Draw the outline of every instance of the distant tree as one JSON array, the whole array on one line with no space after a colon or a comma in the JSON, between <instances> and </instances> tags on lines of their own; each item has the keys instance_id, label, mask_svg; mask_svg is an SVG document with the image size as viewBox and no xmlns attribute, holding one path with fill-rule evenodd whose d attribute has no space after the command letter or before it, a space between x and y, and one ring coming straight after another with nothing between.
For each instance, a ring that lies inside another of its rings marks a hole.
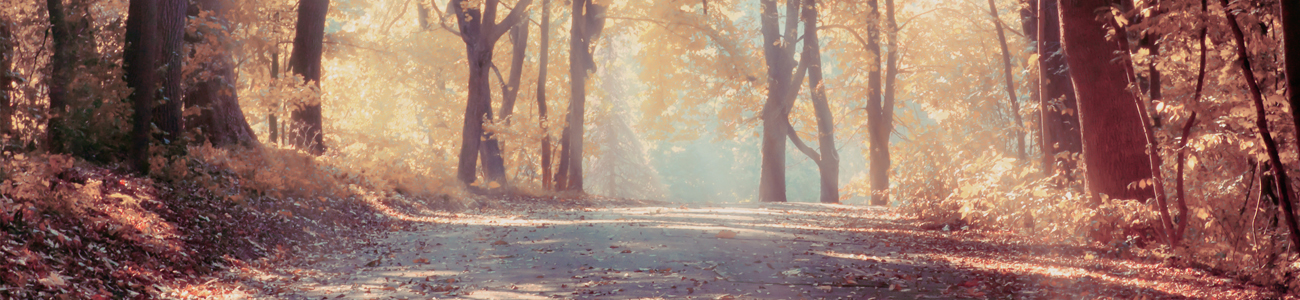
<instances>
[{"instance_id":1,"label":"distant tree","mask_svg":"<svg viewBox=\"0 0 1300 300\"><path fill-rule=\"evenodd\" d=\"M125 76L128 87L132 88L131 98L134 114L129 163L135 171L146 174L149 170L149 152L153 104L157 85L156 67L154 63L159 60L160 40L157 23L158 13L158 0L130 0L126 25L126 40L124 54Z\"/></svg>"},{"instance_id":2,"label":"distant tree","mask_svg":"<svg viewBox=\"0 0 1300 300\"><path fill-rule=\"evenodd\" d=\"M182 114L183 104L181 100L183 93L182 89L183 39L186 23L186 13L189 4L189 0L158 0L159 4L158 32L161 40L160 59L159 63L165 65L159 77L162 88L162 105L156 107L152 113L156 124L165 134L165 139L175 142L183 130Z\"/></svg>"},{"instance_id":3,"label":"distant tree","mask_svg":"<svg viewBox=\"0 0 1300 300\"><path fill-rule=\"evenodd\" d=\"M1033 0L1039 2L1037 19L1039 76L1041 129L1040 144L1045 174L1050 175L1059 172L1070 174L1074 164L1068 157L1058 157L1060 153L1082 153L1082 144L1079 128L1078 107L1069 68L1067 68L1064 54L1061 50L1060 29L1057 0Z\"/></svg>"},{"instance_id":4,"label":"distant tree","mask_svg":"<svg viewBox=\"0 0 1300 300\"><path fill-rule=\"evenodd\" d=\"M302 76L306 82L310 82L319 87L321 75L321 61L323 50L324 27L329 5L329 0L300 0L298 8L298 17L295 29L291 62L293 71ZM326 148L323 140L321 103L319 99L314 99L295 108L290 115L293 122L291 140L294 146L316 155L324 154Z\"/></svg>"},{"instance_id":5,"label":"distant tree","mask_svg":"<svg viewBox=\"0 0 1300 300\"><path fill-rule=\"evenodd\" d=\"M1116 30L1113 39L1107 39L1107 26L1115 27L1111 18L1098 18L1097 12L1108 9L1111 1L1105 0L1059 1L1062 44L1077 96L1082 140L1083 158L1087 165L1085 178L1091 193L1104 193L1115 199L1145 199L1153 194L1153 188L1145 183L1130 189L1130 185L1153 177L1150 159L1145 151L1146 140L1140 106L1135 94L1128 90L1131 67L1126 59L1116 60L1115 53L1126 53L1128 41L1124 30Z\"/></svg>"},{"instance_id":6,"label":"distant tree","mask_svg":"<svg viewBox=\"0 0 1300 300\"><path fill-rule=\"evenodd\" d=\"M0 18L0 138L8 139L12 132L12 117L13 97L12 92L14 79L12 74L14 66L13 64L14 50L17 46L17 42L14 37L13 32L16 28L12 22L5 18ZM0 142L7 142L7 140L0 140Z\"/></svg>"},{"instance_id":7,"label":"distant tree","mask_svg":"<svg viewBox=\"0 0 1300 300\"><path fill-rule=\"evenodd\" d=\"M496 41L509 30L512 24L519 22L531 0L523 0L515 4L515 8L500 23L496 22L499 0L487 0L480 6L462 7L469 2L450 1L451 13L456 15L460 36L466 45L467 61L470 73L468 85L469 94L467 98L457 173L458 179L467 184L475 182L483 129L483 121L490 117L490 100L489 69L492 63L492 56Z\"/></svg>"},{"instance_id":8,"label":"distant tree","mask_svg":"<svg viewBox=\"0 0 1300 300\"><path fill-rule=\"evenodd\" d=\"M214 43L218 50L216 57L203 61L196 67L206 70L211 76L199 76L196 81L189 84L183 100L184 107L192 107L200 109L198 115L185 118L185 128L197 128L202 134L200 142L209 142L218 147L257 144L258 142L240 107L237 92L235 88L237 79L234 62L229 53L230 42L225 30L231 26L225 16L230 13L225 0L197 0L188 13L192 17L198 17L201 10L212 11L211 19L217 26L199 28L192 40L188 35L186 39L196 47L203 43Z\"/></svg>"},{"instance_id":9,"label":"distant tree","mask_svg":"<svg viewBox=\"0 0 1300 300\"><path fill-rule=\"evenodd\" d=\"M605 23L605 6L597 4L592 0L573 0L572 9L570 48L570 100L566 126L561 141L562 146L559 170L564 175L558 180L563 183L556 189L583 191L583 168L582 164L586 91L586 79L589 72L595 69L591 48L594 41L598 39Z\"/></svg>"},{"instance_id":10,"label":"distant tree","mask_svg":"<svg viewBox=\"0 0 1300 300\"><path fill-rule=\"evenodd\" d=\"M1026 158L1025 147L1024 134L1022 130L1023 123L1019 111L1019 105L1012 73L1011 55L1008 49L1007 42L1002 24L998 14L998 10L994 0L988 0L990 15L994 24L994 30L998 38L1003 64L1003 74L1006 90L1011 107L1011 113L1013 117L1013 123L1010 127L1016 141L1016 157L1022 160Z\"/></svg>"},{"instance_id":11,"label":"distant tree","mask_svg":"<svg viewBox=\"0 0 1300 300\"><path fill-rule=\"evenodd\" d=\"M541 139L541 150L539 155L541 159L542 184L545 189L554 189L551 169L552 165L552 148L550 135L546 134L547 130L548 110L546 98L546 88L547 68L549 61L550 15L550 0L543 0L541 8L542 12L542 19L540 27L539 65L539 69L537 77L537 89L536 94L537 98L538 116L539 127L542 129L543 135Z\"/></svg>"}]
</instances>

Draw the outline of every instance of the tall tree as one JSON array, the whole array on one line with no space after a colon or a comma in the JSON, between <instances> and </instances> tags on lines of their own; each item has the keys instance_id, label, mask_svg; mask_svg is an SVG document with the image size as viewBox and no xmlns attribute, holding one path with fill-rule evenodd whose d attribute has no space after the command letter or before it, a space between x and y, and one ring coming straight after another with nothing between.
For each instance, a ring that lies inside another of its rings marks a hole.
<instances>
[{"instance_id":1,"label":"tall tree","mask_svg":"<svg viewBox=\"0 0 1300 300\"><path fill-rule=\"evenodd\" d=\"M159 60L160 42L157 23L158 13L158 0L130 0L126 28L124 58L126 84L133 89L130 97L133 104L134 117L131 138L130 165L138 172L145 173L149 172L149 151L153 104L157 81L155 62Z\"/></svg>"},{"instance_id":2,"label":"tall tree","mask_svg":"<svg viewBox=\"0 0 1300 300\"><path fill-rule=\"evenodd\" d=\"M882 101L881 76L880 68L881 64L881 48L879 42L880 34L878 0L868 0L868 28L867 49L873 54L869 57L871 65L875 66L868 74L868 86L869 90L866 110L868 115L869 165L869 175L871 196L870 205L888 205L888 196L887 191L889 187L888 174L889 165L888 148L890 131L885 129L893 124L885 124L885 112Z\"/></svg>"},{"instance_id":3,"label":"tall tree","mask_svg":"<svg viewBox=\"0 0 1300 300\"><path fill-rule=\"evenodd\" d=\"M1113 18L1098 18L1097 11L1108 11L1110 0L1059 0L1059 10L1062 44L1077 96L1083 149L1083 158L1087 165L1085 178L1091 193L1104 193L1114 199L1145 199L1154 193L1151 185L1139 184L1137 188L1130 188L1130 184L1152 178L1150 159L1144 151L1146 143L1143 120L1135 106L1140 104L1134 94L1128 91L1131 66L1126 59L1116 60L1114 53L1123 53L1128 50L1126 33L1122 30L1115 30L1114 39L1108 39L1106 27L1119 28L1112 23Z\"/></svg>"},{"instance_id":4,"label":"tall tree","mask_svg":"<svg viewBox=\"0 0 1300 300\"><path fill-rule=\"evenodd\" d=\"M13 66L14 49L18 46L13 34L15 25L5 18L0 18L0 138L7 138L12 132L12 109L13 105L12 92L14 79L11 74ZM1 143L6 140L0 140Z\"/></svg>"},{"instance_id":5,"label":"tall tree","mask_svg":"<svg viewBox=\"0 0 1300 300\"><path fill-rule=\"evenodd\" d=\"M298 8L298 18L295 27L295 34L291 59L293 71L303 77L305 81L310 82L320 87L321 65L325 22L330 0L300 0ZM321 103L319 99L312 99L311 102L295 107L291 114L294 130L291 130L293 144L297 147L313 154L319 155L324 153L325 147L323 140Z\"/></svg>"},{"instance_id":6,"label":"tall tree","mask_svg":"<svg viewBox=\"0 0 1300 300\"><path fill-rule=\"evenodd\" d=\"M798 1L787 1L785 26L783 34L776 0L764 0L760 2L762 10L761 19L761 31L763 36L765 61L768 67L768 93L761 112L763 128L759 193L760 202L786 202L785 171L785 140L790 133L789 116L789 90L798 86L792 78L792 72L795 68L795 62L793 58L793 51L796 40L797 26L800 6Z\"/></svg>"},{"instance_id":7,"label":"tall tree","mask_svg":"<svg viewBox=\"0 0 1300 300\"><path fill-rule=\"evenodd\" d=\"M226 0L197 0L188 12L190 17L198 17L200 10L212 11L210 23L218 26L202 26L196 33L204 38L192 41L196 47L204 43L217 48L217 56L203 62L198 67L209 71L212 75L201 78L201 81L191 83L185 91L183 105L200 109L198 115L185 118L184 128L197 128L203 133L202 140L219 147L242 145L254 145L258 142L240 107L236 88L237 76L235 69L235 63L230 54L228 36L226 31L230 26L226 16L230 14Z\"/></svg>"},{"instance_id":8,"label":"tall tree","mask_svg":"<svg viewBox=\"0 0 1300 300\"><path fill-rule=\"evenodd\" d=\"M1287 92L1294 124L1300 124L1300 111L1296 111L1300 106L1300 4L1295 1L1281 0L1279 4L1280 18L1283 24L1283 33L1285 60L1285 68ZM1295 141L1300 148L1300 137Z\"/></svg>"},{"instance_id":9,"label":"tall tree","mask_svg":"<svg viewBox=\"0 0 1300 300\"><path fill-rule=\"evenodd\" d=\"M160 53L161 63L165 64L165 71L160 74L160 81L162 85L162 104L154 109L153 114L155 122L164 133L167 140L175 141L182 131L182 88L183 38L186 22L186 13L189 4L189 0L158 0L159 4L158 32L161 38Z\"/></svg>"},{"instance_id":10,"label":"tall tree","mask_svg":"<svg viewBox=\"0 0 1300 300\"><path fill-rule=\"evenodd\" d=\"M520 88L520 83L528 41L528 21L524 18L510 28L509 34L512 45L511 67L508 82L502 82L503 100L497 118L497 122L508 122L513 112ZM485 133L484 138L485 145L482 159L484 168L490 179L501 184L506 184L504 161L499 140L494 135Z\"/></svg>"},{"instance_id":11,"label":"tall tree","mask_svg":"<svg viewBox=\"0 0 1300 300\"><path fill-rule=\"evenodd\" d=\"M53 42L52 53L49 62L51 71L48 83L49 115L47 126L47 132L48 150L53 153L62 153L66 151L63 130L63 117L67 110L69 88L75 67L74 57L76 51L74 43L75 37L71 23L67 21L67 12L61 0L47 0L47 11L49 15L51 38Z\"/></svg>"},{"instance_id":12,"label":"tall tree","mask_svg":"<svg viewBox=\"0 0 1300 300\"><path fill-rule=\"evenodd\" d=\"M834 137L834 121L831 112L822 80L822 64L818 34L818 24L819 14L816 0L804 0L803 16L804 22L804 45L802 58L800 64L807 64L807 76L818 127L820 156L814 159L819 167L820 183L820 203L839 203L839 159ZM888 5L892 10L892 0L887 0ZM796 86L800 82L791 82ZM791 130L790 135L796 134Z\"/></svg>"},{"instance_id":13,"label":"tall tree","mask_svg":"<svg viewBox=\"0 0 1300 300\"><path fill-rule=\"evenodd\" d=\"M466 46L467 60L469 68L468 93L462 134L462 138L457 175L462 182L469 184L476 181L476 172L482 137L484 133L482 124L486 117L490 117L490 99L489 70L496 41L509 30L510 26L520 21L531 0L523 0L517 3L514 9L498 24L496 18L499 0L485 0L482 6L462 7L469 2L457 1L450 1L451 12L456 14L460 35Z\"/></svg>"},{"instance_id":14,"label":"tall tree","mask_svg":"<svg viewBox=\"0 0 1300 300\"><path fill-rule=\"evenodd\" d=\"M539 120L539 125L542 130L543 134L541 142L541 151L539 155L541 159L542 185L546 189L553 189L551 168L552 164L551 159L552 158L551 139L547 129L547 111L546 96L547 68L549 60L550 14L549 0L543 0L541 7L542 13L542 19L540 27L539 63L539 68L537 80L537 91L536 91Z\"/></svg>"},{"instance_id":15,"label":"tall tree","mask_svg":"<svg viewBox=\"0 0 1300 300\"><path fill-rule=\"evenodd\" d=\"M592 0L574 0L572 4L572 10L570 48L570 100L565 133L566 138L562 136L561 169L567 171L565 191L583 191L583 167L582 162L585 113L586 83L589 72L596 70L591 48L603 29L605 21L605 6L596 3Z\"/></svg>"},{"instance_id":16,"label":"tall tree","mask_svg":"<svg viewBox=\"0 0 1300 300\"><path fill-rule=\"evenodd\" d=\"M1082 143L1078 125L1077 104L1069 69L1066 65L1065 55L1061 50L1061 39L1057 0L1032 0L1039 2L1038 8L1037 29L1038 35L1037 46L1039 53L1038 59L1040 71L1039 75L1041 130L1040 144L1045 175L1056 174L1058 165L1062 168L1060 172L1070 174L1074 165L1067 157L1057 157L1060 152L1077 153L1082 152Z\"/></svg>"},{"instance_id":17,"label":"tall tree","mask_svg":"<svg viewBox=\"0 0 1300 300\"><path fill-rule=\"evenodd\" d=\"M1022 160L1026 158L1025 149L1024 134L1022 130L1023 123L1019 111L1019 105L1016 93L1012 71L1011 56L1009 52L1005 35L995 2L992 0L988 0L990 13L998 39L1002 56L1004 82L1011 106L1013 121L1011 128L1017 144L1016 152L1017 158Z\"/></svg>"}]
</instances>

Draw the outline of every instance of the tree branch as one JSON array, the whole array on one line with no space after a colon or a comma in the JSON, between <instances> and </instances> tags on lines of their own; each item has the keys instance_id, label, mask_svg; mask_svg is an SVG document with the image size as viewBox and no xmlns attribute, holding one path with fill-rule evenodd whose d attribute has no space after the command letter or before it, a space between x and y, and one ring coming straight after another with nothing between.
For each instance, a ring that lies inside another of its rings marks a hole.
<instances>
[{"instance_id":1,"label":"tree branch","mask_svg":"<svg viewBox=\"0 0 1300 300\"><path fill-rule=\"evenodd\" d=\"M520 0L514 7L508 15L498 24L494 25L488 35L489 41L495 41L497 40L512 27L521 20L523 15L527 12L528 8L532 1L533 0Z\"/></svg>"},{"instance_id":2,"label":"tree branch","mask_svg":"<svg viewBox=\"0 0 1300 300\"><path fill-rule=\"evenodd\" d=\"M797 132L789 121L788 118L785 123L787 126L787 134L792 143L802 152L808 156L816 163L820 165L821 163L821 158L819 154L813 149L806 145L798 136Z\"/></svg>"}]
</instances>

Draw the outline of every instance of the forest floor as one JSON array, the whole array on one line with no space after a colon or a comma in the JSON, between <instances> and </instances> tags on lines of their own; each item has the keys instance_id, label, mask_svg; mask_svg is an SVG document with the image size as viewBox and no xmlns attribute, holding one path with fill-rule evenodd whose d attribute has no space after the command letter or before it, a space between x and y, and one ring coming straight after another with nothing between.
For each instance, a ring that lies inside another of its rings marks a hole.
<instances>
[{"instance_id":1,"label":"forest floor","mask_svg":"<svg viewBox=\"0 0 1300 300\"><path fill-rule=\"evenodd\" d=\"M1071 299L1094 298L1133 299L1248 299L1277 297L1268 291L1196 269L1173 266L1165 261L1128 255L1111 255L1089 247L1051 244L1031 235L923 224L882 208L837 205L784 203L710 205L651 203L584 206L540 205L517 201L490 208L458 213L426 211L420 214L397 213L387 231L356 238L317 241L317 250L302 253L284 252L228 269L203 288L231 298L280 299L542 299L945 299L962 298ZM195 289L186 289L172 296L187 297Z\"/></svg>"}]
</instances>

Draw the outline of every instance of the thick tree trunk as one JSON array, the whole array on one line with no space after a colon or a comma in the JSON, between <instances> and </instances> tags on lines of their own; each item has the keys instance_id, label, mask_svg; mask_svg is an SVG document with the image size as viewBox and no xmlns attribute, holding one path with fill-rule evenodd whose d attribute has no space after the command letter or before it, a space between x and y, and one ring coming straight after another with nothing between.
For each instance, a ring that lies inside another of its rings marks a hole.
<instances>
[{"instance_id":1,"label":"thick tree trunk","mask_svg":"<svg viewBox=\"0 0 1300 300\"><path fill-rule=\"evenodd\" d=\"M155 62L159 60L160 45L157 22L158 12L158 0L130 0L126 28L124 58L126 84L133 89L130 97L133 104L133 125L131 135L131 145L129 158L130 164L135 171L141 173L149 173L149 151L153 103L157 87Z\"/></svg>"},{"instance_id":2,"label":"thick tree trunk","mask_svg":"<svg viewBox=\"0 0 1300 300\"><path fill-rule=\"evenodd\" d=\"M161 36L161 62L167 66L161 74L160 81L162 85L161 97L164 103L153 110L154 121L164 133L164 138L170 142L176 141L183 131L182 120L182 92L183 37L187 20L186 13L189 4L188 0L158 0L159 4L158 32Z\"/></svg>"},{"instance_id":3,"label":"thick tree trunk","mask_svg":"<svg viewBox=\"0 0 1300 300\"><path fill-rule=\"evenodd\" d=\"M49 111L47 130L48 151L52 153L63 153L67 151L62 131L64 130L63 117L67 110L68 96L68 86L71 82L75 65L74 57L76 50L73 45L75 37L72 32L71 25L66 19L67 13L61 0L47 0L47 7L51 29L51 38L53 42L51 58L49 62L51 71L48 83Z\"/></svg>"},{"instance_id":4,"label":"thick tree trunk","mask_svg":"<svg viewBox=\"0 0 1300 300\"><path fill-rule=\"evenodd\" d=\"M551 168L552 166L552 159L551 139L548 134L547 119L546 87L549 58L550 16L549 0L543 0L541 9L542 11L542 21L540 27L540 31L541 37L539 49L539 67L537 83L537 103L539 119L539 125L543 133L541 144L540 158L541 162L542 184L543 188L548 190L553 189Z\"/></svg>"},{"instance_id":5,"label":"thick tree trunk","mask_svg":"<svg viewBox=\"0 0 1300 300\"><path fill-rule=\"evenodd\" d=\"M789 34L782 36L776 0L762 0L760 4L762 8L761 29L764 41L764 50L765 60L768 67L768 94L761 113L763 125L759 195L759 200L765 202L786 202L785 171L785 161L786 153L785 140L789 134L788 111L787 105L789 90L797 85L791 84L791 70L795 67L791 51L794 42L793 38L785 39ZM797 1L788 1L786 29L791 32L797 21Z\"/></svg>"},{"instance_id":6,"label":"thick tree trunk","mask_svg":"<svg viewBox=\"0 0 1300 300\"><path fill-rule=\"evenodd\" d=\"M185 92L183 103L185 107L200 107L200 113L184 120L184 128L199 128L207 142L219 147L239 145L256 145L258 142L239 105L237 91L233 88L237 79L233 61L227 51L201 68L211 71L212 76L201 82L192 83ZM199 16L198 9L214 11L214 22L224 25L228 23L224 18L227 13L224 0L200 0L195 2L197 9L189 9L188 14L192 17ZM219 35L225 34L220 32L207 32L204 34Z\"/></svg>"},{"instance_id":7,"label":"thick tree trunk","mask_svg":"<svg viewBox=\"0 0 1300 300\"><path fill-rule=\"evenodd\" d=\"M1289 103L1291 108L1291 113L1294 124L1300 125L1300 89L1300 4L1292 0L1283 0L1279 2L1280 7L1279 12L1283 25L1285 60L1285 70ZM1300 138L1296 138L1297 151L1300 151Z\"/></svg>"},{"instance_id":8,"label":"thick tree trunk","mask_svg":"<svg viewBox=\"0 0 1300 300\"><path fill-rule=\"evenodd\" d=\"M1149 157L1144 152L1146 141L1143 131L1144 122L1133 104L1139 100L1127 90L1131 67L1126 59L1116 62L1114 53L1123 53L1128 49L1126 36L1122 30L1116 30L1114 40L1107 40L1104 21L1099 21L1096 12L1109 7L1109 0L1060 0L1058 4L1060 12L1061 38L1078 102L1083 148L1083 157L1087 165L1085 177L1091 194L1105 194L1114 199L1129 199L1144 200L1155 192L1150 185L1130 189L1129 185L1152 177Z\"/></svg>"},{"instance_id":9,"label":"thick tree trunk","mask_svg":"<svg viewBox=\"0 0 1300 300\"><path fill-rule=\"evenodd\" d=\"M1008 95L1012 110L1013 122L1011 128L1017 144L1016 153L1018 159L1023 160L1026 158L1024 137L1024 133L1021 129L1023 125L1019 110L1019 105L1011 69L1012 65L1005 35L994 0L988 0L991 15L998 38L1002 56L1005 87Z\"/></svg>"},{"instance_id":10,"label":"thick tree trunk","mask_svg":"<svg viewBox=\"0 0 1300 300\"><path fill-rule=\"evenodd\" d=\"M573 15L571 28L570 51L570 83L571 87L569 108L566 127L567 143L562 151L569 157L561 160L561 164L569 164L560 168L567 170L565 190L582 192L583 188L583 156L586 86L588 72L595 69L591 52L591 44L599 37L604 25L604 15L605 7L597 4L591 0L577 0L572 3Z\"/></svg>"},{"instance_id":11,"label":"thick tree trunk","mask_svg":"<svg viewBox=\"0 0 1300 300\"><path fill-rule=\"evenodd\" d=\"M1229 4L1227 0L1220 0L1236 43L1235 47L1239 65L1245 78L1256 112L1256 118L1255 122L1261 139L1265 146L1274 174L1275 183L1286 227L1289 232L1289 238L1292 243L1292 251L1300 252L1300 227L1295 214L1291 184L1286 172L1286 168L1280 158L1278 147L1272 136L1267 119L1267 113L1263 101L1262 93L1253 72L1249 58L1249 53L1245 44L1244 34L1234 15L1229 10Z\"/></svg>"},{"instance_id":12,"label":"thick tree trunk","mask_svg":"<svg viewBox=\"0 0 1300 300\"><path fill-rule=\"evenodd\" d=\"M512 114L519 91L523 65L526 52L528 33L528 22L524 21L511 26L510 33L513 49L510 72L508 81L504 86L502 101L500 112L496 118L497 122L508 122L508 119ZM483 161L485 172L490 180L503 185L507 184L504 162L500 142L492 133L484 134L484 141L485 145Z\"/></svg>"},{"instance_id":13,"label":"thick tree trunk","mask_svg":"<svg viewBox=\"0 0 1300 300\"><path fill-rule=\"evenodd\" d=\"M304 77L305 81L314 83L318 87L320 86L324 28L330 0L301 0L298 9L298 17L295 27L295 37L293 42L292 65L292 71ZM294 122L291 139L296 147L316 155L324 154L326 148L323 142L321 99L312 99L311 103L295 108L291 114L291 118Z\"/></svg>"},{"instance_id":14,"label":"thick tree trunk","mask_svg":"<svg viewBox=\"0 0 1300 300\"><path fill-rule=\"evenodd\" d=\"M1057 157L1060 152L1078 153L1082 151L1082 143L1078 125L1077 104L1069 69L1067 68L1064 54L1061 50L1061 39L1057 0L1039 0L1037 29L1040 73L1039 82L1040 93L1041 139L1040 143L1045 175L1050 176L1059 172L1070 175L1075 164L1067 157ZM1058 165L1064 169L1057 170Z\"/></svg>"},{"instance_id":15,"label":"thick tree trunk","mask_svg":"<svg viewBox=\"0 0 1300 300\"><path fill-rule=\"evenodd\" d=\"M803 18L804 22L804 35L803 64L808 64L807 75L818 126L820 158L817 162L820 174L820 203L839 203L839 160L834 137L834 123L833 118L822 82L822 75L820 48L817 28L818 24L819 14L815 0L804 0ZM801 83L792 82L793 86ZM891 4L892 0L885 0Z\"/></svg>"}]
</instances>

